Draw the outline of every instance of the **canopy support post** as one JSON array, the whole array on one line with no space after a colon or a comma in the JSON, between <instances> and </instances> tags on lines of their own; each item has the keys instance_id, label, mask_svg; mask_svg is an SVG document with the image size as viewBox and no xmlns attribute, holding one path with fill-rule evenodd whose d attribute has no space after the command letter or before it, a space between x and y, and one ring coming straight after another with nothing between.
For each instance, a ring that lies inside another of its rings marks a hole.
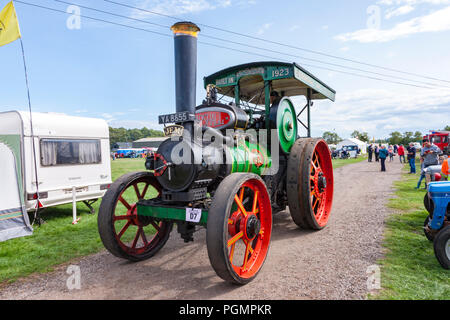
<instances>
[{"instance_id":1,"label":"canopy support post","mask_svg":"<svg viewBox=\"0 0 450 320\"><path fill-rule=\"evenodd\" d=\"M238 108L240 105L240 94L239 81L235 86L235 103Z\"/></svg>"},{"instance_id":2,"label":"canopy support post","mask_svg":"<svg viewBox=\"0 0 450 320\"><path fill-rule=\"evenodd\" d=\"M311 89L308 89L307 92L307 137L310 138L311 136L311 124L310 111L312 94Z\"/></svg>"},{"instance_id":3,"label":"canopy support post","mask_svg":"<svg viewBox=\"0 0 450 320\"><path fill-rule=\"evenodd\" d=\"M264 81L265 100L265 113L266 127L268 131L270 128L270 103L271 105L270 96L270 92L271 82L267 80Z\"/></svg>"},{"instance_id":4,"label":"canopy support post","mask_svg":"<svg viewBox=\"0 0 450 320\"><path fill-rule=\"evenodd\" d=\"M307 103L303 108L297 115L297 120L307 131L307 136L308 138L311 137L311 124L310 109L312 105L312 91L311 89L307 89L307 96L306 94ZM300 117L306 109L307 113L307 124L303 123L300 119Z\"/></svg>"}]
</instances>

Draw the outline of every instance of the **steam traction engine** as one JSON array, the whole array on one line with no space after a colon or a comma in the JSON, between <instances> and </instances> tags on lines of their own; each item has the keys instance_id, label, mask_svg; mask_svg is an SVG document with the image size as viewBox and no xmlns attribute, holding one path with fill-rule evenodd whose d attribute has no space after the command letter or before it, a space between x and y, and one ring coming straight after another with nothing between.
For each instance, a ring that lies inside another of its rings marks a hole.
<instances>
[{"instance_id":1,"label":"steam traction engine","mask_svg":"<svg viewBox=\"0 0 450 320\"><path fill-rule=\"evenodd\" d=\"M208 95L201 105L196 107L196 59L198 26L188 22L181 22L174 25L176 88L176 113L158 117L169 138L163 142L154 156L147 158L145 165L148 171L126 174L115 181L104 197L99 210L98 225L101 238L106 248L116 256L134 261L149 259L166 244L174 224L185 242L191 241L198 225L206 227L207 250L211 264L218 276L231 283L244 284L255 278L265 261L270 243L272 227L272 215L288 207L294 222L302 228L320 230L327 225L331 210L333 191L333 174L330 153L324 140L310 138L310 108L314 99L329 99L334 101L335 91L296 64L273 62L252 63L228 68L203 79ZM297 114L290 96L306 96L306 106ZM299 123L307 130L307 138L299 138ZM225 97L233 101L227 103L219 102Z\"/></svg>"}]
</instances>

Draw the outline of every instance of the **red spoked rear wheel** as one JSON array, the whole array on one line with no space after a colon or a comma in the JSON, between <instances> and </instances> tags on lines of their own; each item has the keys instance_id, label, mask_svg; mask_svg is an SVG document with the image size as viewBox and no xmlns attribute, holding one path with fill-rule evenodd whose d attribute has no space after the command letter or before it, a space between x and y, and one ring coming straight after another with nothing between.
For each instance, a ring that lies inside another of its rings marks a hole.
<instances>
[{"instance_id":1,"label":"red spoked rear wheel","mask_svg":"<svg viewBox=\"0 0 450 320\"><path fill-rule=\"evenodd\" d=\"M291 215L295 223L303 228L310 229L319 230L323 228L327 225L331 212L333 193L333 171L331 158L328 146L324 140L320 139L299 139L292 149L288 163L288 180L287 184L288 202Z\"/></svg>"},{"instance_id":2,"label":"red spoked rear wheel","mask_svg":"<svg viewBox=\"0 0 450 320\"><path fill-rule=\"evenodd\" d=\"M207 229L207 245L210 262L217 274L224 280L238 284L245 284L254 279L262 267L267 255L269 247L272 227L272 210L269 196L265 185L261 178L253 174L236 173L223 180L216 191L209 213Z\"/></svg>"},{"instance_id":3,"label":"red spoked rear wheel","mask_svg":"<svg viewBox=\"0 0 450 320\"><path fill-rule=\"evenodd\" d=\"M156 198L160 196L161 188L153 174L149 172L139 172L125 175L121 177L113 183L103 198L99 211L98 222L99 233L103 243L108 250L116 256L134 261L138 261L148 259L161 249L168 240L172 227L172 223L165 221L161 221L148 217L138 217L137 212L137 203L139 200Z\"/></svg>"}]
</instances>

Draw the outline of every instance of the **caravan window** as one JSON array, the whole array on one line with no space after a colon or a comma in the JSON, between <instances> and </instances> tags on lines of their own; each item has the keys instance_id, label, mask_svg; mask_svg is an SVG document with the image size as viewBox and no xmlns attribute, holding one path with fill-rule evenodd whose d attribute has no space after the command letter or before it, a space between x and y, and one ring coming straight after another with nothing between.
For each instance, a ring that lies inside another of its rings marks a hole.
<instances>
[{"instance_id":1,"label":"caravan window","mask_svg":"<svg viewBox=\"0 0 450 320\"><path fill-rule=\"evenodd\" d=\"M41 139L40 145L41 153L41 162L42 166L72 165L83 164L96 164L101 163L101 155L100 140L79 140L57 139Z\"/></svg>"}]
</instances>

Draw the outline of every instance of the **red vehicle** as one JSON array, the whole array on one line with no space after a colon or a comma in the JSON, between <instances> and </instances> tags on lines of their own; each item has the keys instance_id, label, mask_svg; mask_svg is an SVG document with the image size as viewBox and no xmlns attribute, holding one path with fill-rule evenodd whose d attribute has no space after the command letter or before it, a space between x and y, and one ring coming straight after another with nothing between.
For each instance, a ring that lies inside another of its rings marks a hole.
<instances>
[{"instance_id":1,"label":"red vehicle","mask_svg":"<svg viewBox=\"0 0 450 320\"><path fill-rule=\"evenodd\" d=\"M427 135L422 138L426 139L428 139L442 150L444 154L450 155L449 139L450 131L432 131Z\"/></svg>"}]
</instances>

